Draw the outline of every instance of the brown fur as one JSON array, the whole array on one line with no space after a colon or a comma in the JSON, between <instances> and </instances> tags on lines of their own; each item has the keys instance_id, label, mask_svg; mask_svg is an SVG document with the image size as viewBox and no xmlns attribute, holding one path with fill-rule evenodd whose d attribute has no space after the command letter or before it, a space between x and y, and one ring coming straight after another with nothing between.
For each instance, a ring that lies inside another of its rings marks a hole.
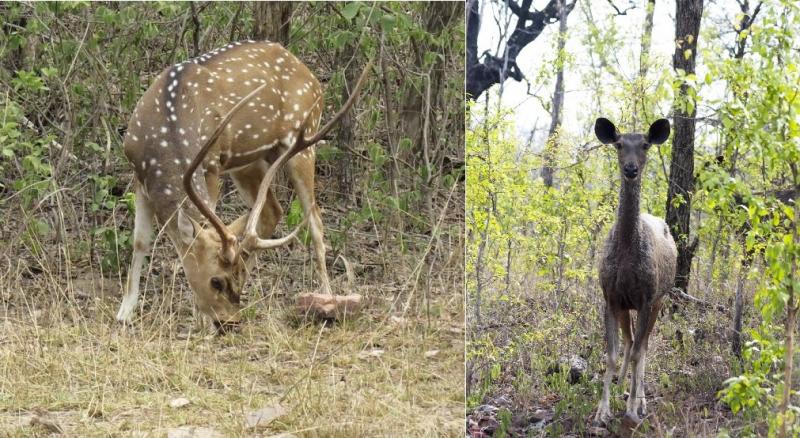
<instances>
[{"instance_id":1,"label":"brown fur","mask_svg":"<svg viewBox=\"0 0 800 438\"><path fill-rule=\"evenodd\" d=\"M137 214L134 235L134 254L128 281L128 290L116 319L129 322L137 302L141 264L150 247L153 216L164 225L179 254L199 309L220 324L238 322L241 291L256 258L245 252L232 263L220 259L220 235L205 223L205 218L186 196L182 178L188 167L224 116L247 95L260 86L265 85L234 114L194 174L192 185L201 201L214 210L220 194L220 177L229 172L244 199L252 207L269 163L294 145L300 133L311 134L319 130L322 105L320 83L303 63L277 43L248 41L230 45L164 70L140 99L132 116L124 142L125 155L134 167L137 184ZM317 272L324 292L331 293L326 270L322 220L314 198L314 150L309 148L293 157L287 164L289 178L304 210L314 247ZM256 226L259 237L268 238L273 232L283 212L271 190ZM226 227L236 236L242 236L249 212Z\"/></svg>"}]
</instances>

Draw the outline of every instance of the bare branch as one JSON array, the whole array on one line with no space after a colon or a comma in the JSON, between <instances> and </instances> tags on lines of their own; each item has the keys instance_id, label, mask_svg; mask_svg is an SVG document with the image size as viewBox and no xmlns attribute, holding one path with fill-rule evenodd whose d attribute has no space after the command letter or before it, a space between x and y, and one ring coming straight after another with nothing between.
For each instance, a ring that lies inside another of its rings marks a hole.
<instances>
[{"instance_id":1,"label":"bare branch","mask_svg":"<svg viewBox=\"0 0 800 438\"><path fill-rule=\"evenodd\" d=\"M621 16L627 15L627 12L636 8L635 4L630 2L628 8L625 9L621 11L614 3L613 0L607 0L607 1L612 8L616 11L616 15Z\"/></svg>"}]
</instances>

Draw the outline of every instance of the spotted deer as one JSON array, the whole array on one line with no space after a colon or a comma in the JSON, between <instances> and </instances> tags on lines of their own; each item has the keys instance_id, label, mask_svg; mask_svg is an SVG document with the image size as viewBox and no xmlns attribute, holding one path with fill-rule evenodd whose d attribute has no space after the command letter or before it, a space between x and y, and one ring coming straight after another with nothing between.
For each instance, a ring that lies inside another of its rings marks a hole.
<instances>
[{"instance_id":1,"label":"spotted deer","mask_svg":"<svg viewBox=\"0 0 800 438\"><path fill-rule=\"evenodd\" d=\"M624 344L622 368L619 377L621 383L626 378L629 362L631 367L631 384L626 409L626 416L638 423L640 414L646 414L644 383L644 372L649 338L660 310L663 296L669 292L674 283L677 260L676 246L667 225L662 219L640 212L640 193L648 151L651 145L664 143L670 135L670 123L665 119L658 120L651 125L647 133L620 134L611 121L600 117L595 124L595 134L601 143L615 145L621 179L619 199L615 222L605 243L599 266L599 278L605 301L604 322L607 356L602 397L594 420L599 423L606 423L611 417L609 402L610 385L615 372L618 352L618 331L622 329ZM632 324L631 311L636 311L636 325Z\"/></svg>"},{"instance_id":2,"label":"spotted deer","mask_svg":"<svg viewBox=\"0 0 800 438\"><path fill-rule=\"evenodd\" d=\"M315 268L322 292L332 294L326 269L322 222L314 193L314 146L354 103L371 63L363 72L351 96L329 123L319 129L323 104L320 84L308 67L278 43L248 41L234 43L165 69L142 96L133 112L123 144L126 157L135 168L135 223L133 235L133 255L127 282L127 290L116 317L121 322L130 322L139 301L141 271L144 258L151 251L153 219L161 223L178 253L198 308L211 319L220 332L238 325L241 293L259 251L288 244L307 223L314 250ZM303 208L304 220L292 232L282 238L270 238L283 212L270 185L276 173L284 164L291 184ZM251 210L227 225L214 213L220 194L220 177L230 174L238 191Z\"/></svg>"}]
</instances>

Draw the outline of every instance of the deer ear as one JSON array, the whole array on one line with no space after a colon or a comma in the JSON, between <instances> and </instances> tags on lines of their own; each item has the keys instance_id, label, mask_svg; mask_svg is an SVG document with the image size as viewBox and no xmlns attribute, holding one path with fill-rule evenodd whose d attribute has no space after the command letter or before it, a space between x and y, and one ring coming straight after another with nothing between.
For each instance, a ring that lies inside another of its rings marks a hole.
<instances>
[{"instance_id":1,"label":"deer ear","mask_svg":"<svg viewBox=\"0 0 800 438\"><path fill-rule=\"evenodd\" d=\"M609 144L614 143L619 140L619 135L614 124L606 118L598 118L595 123L595 134L598 139L601 143L605 144Z\"/></svg>"},{"instance_id":2,"label":"deer ear","mask_svg":"<svg viewBox=\"0 0 800 438\"><path fill-rule=\"evenodd\" d=\"M654 122L650 127L647 136L647 142L651 144L661 144L665 142L669 137L670 133L670 124L668 120L663 118Z\"/></svg>"},{"instance_id":3,"label":"deer ear","mask_svg":"<svg viewBox=\"0 0 800 438\"><path fill-rule=\"evenodd\" d=\"M199 224L195 222L192 218L185 214L184 214L182 209L178 209L177 218L177 225L181 241L187 246L192 244L199 230Z\"/></svg>"}]
</instances>

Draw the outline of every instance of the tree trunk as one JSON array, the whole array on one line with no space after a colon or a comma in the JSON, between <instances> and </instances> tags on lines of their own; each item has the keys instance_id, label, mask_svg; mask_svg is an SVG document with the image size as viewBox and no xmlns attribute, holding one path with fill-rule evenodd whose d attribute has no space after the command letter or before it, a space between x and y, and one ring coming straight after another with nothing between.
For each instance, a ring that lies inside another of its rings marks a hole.
<instances>
[{"instance_id":1,"label":"tree trunk","mask_svg":"<svg viewBox=\"0 0 800 438\"><path fill-rule=\"evenodd\" d=\"M548 135L549 141L545 144L544 155L545 164L542 170L542 176L545 186L553 188L554 160L555 151L558 147L558 132L560 128L562 119L562 110L564 98L564 58L563 54L567 36L567 13L564 0L560 0L559 11L559 29L557 47L558 52L557 57L557 65L555 89L552 102L552 114L551 123Z\"/></svg>"},{"instance_id":2,"label":"tree trunk","mask_svg":"<svg viewBox=\"0 0 800 438\"><path fill-rule=\"evenodd\" d=\"M655 4L655 0L647 0L646 12L640 45L639 73L637 85L638 91L644 97L645 93L646 76L648 71L653 27L653 20ZM645 105L646 99L640 99L642 109L638 102L633 105L633 116L634 126L646 126L646 121L648 109Z\"/></svg>"},{"instance_id":3,"label":"tree trunk","mask_svg":"<svg viewBox=\"0 0 800 438\"><path fill-rule=\"evenodd\" d=\"M336 191L341 198L353 201L355 183L351 165L352 155L349 148L354 144L355 135L353 111L346 111L339 122L336 131L336 142L342 153L342 158L336 161L336 180L337 184ZM347 100L357 80L358 73L355 69L360 67L359 63L350 61L355 52L353 42L344 45L337 57L339 69L344 69L345 84L342 90L342 103Z\"/></svg>"},{"instance_id":4,"label":"tree trunk","mask_svg":"<svg viewBox=\"0 0 800 438\"><path fill-rule=\"evenodd\" d=\"M698 242L697 238L690 242L690 226L691 198L694 188L694 159L695 117L696 113L695 102L687 95L688 84L682 83L673 107L674 123L674 132L666 212L666 221L678 246L678 260L675 287L687 292L692 261ZM703 10L703 0L676 0L676 48L673 57L673 66L676 71L681 70L688 74L695 74L696 52L700 23Z\"/></svg>"},{"instance_id":5,"label":"tree trunk","mask_svg":"<svg viewBox=\"0 0 800 438\"><path fill-rule=\"evenodd\" d=\"M266 2L257 1L253 3L253 13L254 21L253 38L259 40L267 40L279 43L286 46L289 42L291 19L294 3L286 1Z\"/></svg>"},{"instance_id":6,"label":"tree trunk","mask_svg":"<svg viewBox=\"0 0 800 438\"><path fill-rule=\"evenodd\" d=\"M786 339L784 380L783 396L781 403L781 417L780 436L785 438L787 435L787 412L790 404L793 370L793 351L794 335L797 317L798 307L795 286L796 282L788 281L789 299L787 305L787 317L785 325ZM798 225L797 221L800 216L800 203L795 200L793 208L794 212L793 228L792 233L792 249L800 248L800 237L798 234ZM791 263L789 280L797 278L797 250L790 251ZM790 163L794 185L795 192L800 190L800 180L796 163Z\"/></svg>"},{"instance_id":7,"label":"tree trunk","mask_svg":"<svg viewBox=\"0 0 800 438\"><path fill-rule=\"evenodd\" d=\"M467 47L466 90L468 99L475 100L485 91L492 86L503 82L509 77L520 82L523 78L522 73L516 63L516 57L522 49L536 39L544 29L546 25L552 23L558 16L567 16L575 6L576 0L571 3L567 4L562 0L550 0L543 10L531 10L532 0L522 0L521 5L517 5L515 1L505 3L518 18L517 25L507 41L503 55L499 57L486 53L481 60L478 55L477 39L480 28L480 12L478 0L470 0L467 21ZM560 10L566 8L565 12Z\"/></svg>"},{"instance_id":8,"label":"tree trunk","mask_svg":"<svg viewBox=\"0 0 800 438\"><path fill-rule=\"evenodd\" d=\"M505 293L508 293L510 289L511 276L512 264L512 258L513 240L510 236L507 240L507 253L505 283Z\"/></svg>"},{"instance_id":9,"label":"tree trunk","mask_svg":"<svg viewBox=\"0 0 800 438\"><path fill-rule=\"evenodd\" d=\"M643 32L641 42L640 63L639 74L640 78L644 78L646 76L649 65L649 55L651 46L655 0L648 0L646 8L646 13Z\"/></svg>"},{"instance_id":10,"label":"tree trunk","mask_svg":"<svg viewBox=\"0 0 800 438\"><path fill-rule=\"evenodd\" d=\"M741 339L744 299L744 284L753 259L753 254L745 249L745 255L740 265L740 269L737 281L737 286L735 294L733 321L733 328L731 342L731 347L734 354L740 361L742 358L742 344ZM744 241L742 243L744 248Z\"/></svg>"}]
</instances>

